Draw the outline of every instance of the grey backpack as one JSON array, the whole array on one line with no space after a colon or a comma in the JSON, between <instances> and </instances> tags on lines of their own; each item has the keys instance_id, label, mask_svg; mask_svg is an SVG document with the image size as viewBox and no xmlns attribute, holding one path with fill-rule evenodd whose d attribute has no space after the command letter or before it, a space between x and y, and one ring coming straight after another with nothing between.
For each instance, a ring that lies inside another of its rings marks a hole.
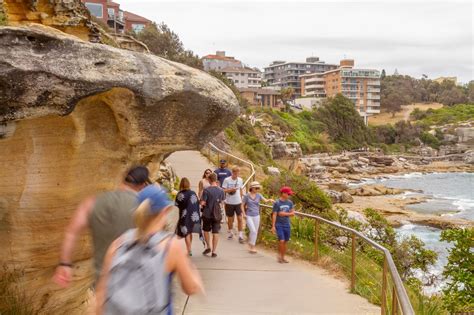
<instances>
[{"instance_id":1,"label":"grey backpack","mask_svg":"<svg viewBox=\"0 0 474 315\"><path fill-rule=\"evenodd\" d=\"M172 234L165 232L159 232L150 237L147 243L140 243L135 240L135 230L129 230L123 235L124 241L122 245L118 248L111 265L107 286L107 296L104 306L105 314L112 315L165 314L169 313L170 302L171 298L171 284L170 273L166 271L165 261L166 255L172 240ZM166 240L165 249L157 250L157 245Z\"/></svg>"}]
</instances>

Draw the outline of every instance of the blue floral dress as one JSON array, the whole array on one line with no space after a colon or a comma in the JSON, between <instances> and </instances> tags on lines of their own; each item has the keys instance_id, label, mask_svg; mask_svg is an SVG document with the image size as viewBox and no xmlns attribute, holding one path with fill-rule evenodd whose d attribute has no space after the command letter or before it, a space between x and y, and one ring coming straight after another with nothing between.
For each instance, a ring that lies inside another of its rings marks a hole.
<instances>
[{"instance_id":1,"label":"blue floral dress","mask_svg":"<svg viewBox=\"0 0 474 315\"><path fill-rule=\"evenodd\" d=\"M194 225L200 223L200 210L198 198L197 194L191 190L182 190L177 194L175 202L176 206L179 208L179 218L176 233L178 236L183 237L187 236L189 234L193 233Z\"/></svg>"}]
</instances>

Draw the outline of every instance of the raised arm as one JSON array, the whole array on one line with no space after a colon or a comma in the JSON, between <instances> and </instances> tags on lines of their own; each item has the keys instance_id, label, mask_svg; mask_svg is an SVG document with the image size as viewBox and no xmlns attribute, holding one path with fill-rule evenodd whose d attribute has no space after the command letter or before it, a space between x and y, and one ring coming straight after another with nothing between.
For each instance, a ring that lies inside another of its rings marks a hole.
<instances>
[{"instance_id":1,"label":"raised arm","mask_svg":"<svg viewBox=\"0 0 474 315\"><path fill-rule=\"evenodd\" d=\"M66 287L70 284L72 277L72 255L78 238L83 231L88 225L88 218L92 210L95 203L95 197L90 197L92 198L85 199L77 208L68 226L66 227L64 240L61 247L60 258L60 262L53 277L53 281L62 287Z\"/></svg>"}]
</instances>

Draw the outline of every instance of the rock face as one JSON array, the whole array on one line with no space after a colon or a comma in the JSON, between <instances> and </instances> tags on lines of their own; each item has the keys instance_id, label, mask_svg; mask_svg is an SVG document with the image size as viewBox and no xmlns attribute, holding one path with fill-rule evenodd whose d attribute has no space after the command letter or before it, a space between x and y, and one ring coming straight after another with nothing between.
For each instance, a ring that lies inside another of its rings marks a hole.
<instances>
[{"instance_id":1,"label":"rock face","mask_svg":"<svg viewBox=\"0 0 474 315\"><path fill-rule=\"evenodd\" d=\"M295 142L286 142L280 141L282 142L277 142L272 145L272 155L274 159L293 159L298 158L302 156L302 151L300 146L299 143Z\"/></svg>"},{"instance_id":2,"label":"rock face","mask_svg":"<svg viewBox=\"0 0 474 315\"><path fill-rule=\"evenodd\" d=\"M149 166L155 179L159 171L159 161L175 150L196 149L231 123L239 115L239 105L232 91L216 79L201 71L157 57L86 42L53 29L39 27L0 27L0 141L0 212L1 263L24 269L23 287L34 293L34 299L41 313L52 314L74 313L83 314L82 303L91 281L90 245L87 236L80 239L74 257L74 280L70 289L61 290L49 281L57 262L64 229L79 201L89 195L115 187L126 169L132 164L141 163Z\"/></svg>"}]
</instances>

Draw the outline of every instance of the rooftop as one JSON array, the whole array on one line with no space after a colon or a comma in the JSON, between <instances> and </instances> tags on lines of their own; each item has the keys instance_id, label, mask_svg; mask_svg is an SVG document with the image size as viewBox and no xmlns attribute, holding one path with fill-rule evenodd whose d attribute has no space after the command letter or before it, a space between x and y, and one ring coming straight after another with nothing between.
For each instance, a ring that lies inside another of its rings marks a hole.
<instances>
[{"instance_id":1,"label":"rooftop","mask_svg":"<svg viewBox=\"0 0 474 315\"><path fill-rule=\"evenodd\" d=\"M260 73L260 71L247 67L228 67L221 69L220 72L225 72L230 73L228 72L245 73Z\"/></svg>"},{"instance_id":2,"label":"rooftop","mask_svg":"<svg viewBox=\"0 0 474 315\"><path fill-rule=\"evenodd\" d=\"M124 16L126 20L134 22L151 23L152 21L146 18L130 12L128 11L124 11Z\"/></svg>"},{"instance_id":3,"label":"rooftop","mask_svg":"<svg viewBox=\"0 0 474 315\"><path fill-rule=\"evenodd\" d=\"M273 90L275 89L256 88L240 88L239 91L242 92L252 92L263 95L278 95L280 94L279 91Z\"/></svg>"},{"instance_id":4,"label":"rooftop","mask_svg":"<svg viewBox=\"0 0 474 315\"><path fill-rule=\"evenodd\" d=\"M204 59L212 59L223 60L230 61L241 62L233 57L226 56L222 56L210 54L203 57L201 58Z\"/></svg>"}]
</instances>

